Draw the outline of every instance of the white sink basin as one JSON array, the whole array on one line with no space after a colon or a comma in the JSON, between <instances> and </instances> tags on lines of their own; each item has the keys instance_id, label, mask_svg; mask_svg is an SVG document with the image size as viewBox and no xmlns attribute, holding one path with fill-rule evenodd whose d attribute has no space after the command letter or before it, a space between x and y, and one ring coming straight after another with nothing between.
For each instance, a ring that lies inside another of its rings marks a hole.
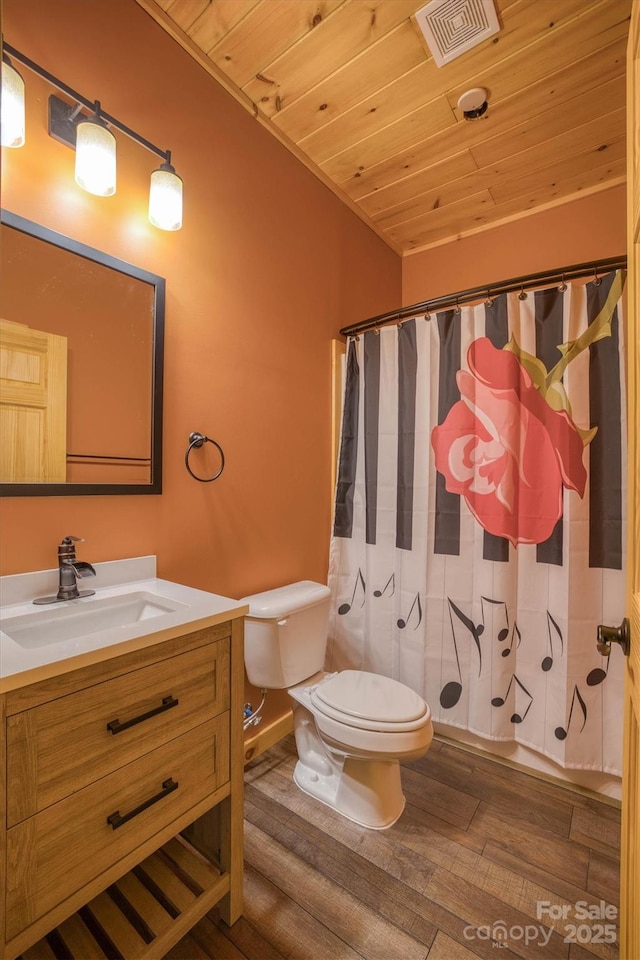
<instances>
[{"instance_id":1,"label":"white sink basin","mask_svg":"<svg viewBox=\"0 0 640 960\"><path fill-rule=\"evenodd\" d=\"M155 556L94 563L96 575L88 585L96 591L94 595L44 606L34 606L33 599L56 593L59 573L58 568L0 577L0 693L48 676L57 676L66 669L73 669L141 648L151 643L172 639L244 615L249 607L233 599L157 578Z\"/></svg>"},{"instance_id":2,"label":"white sink basin","mask_svg":"<svg viewBox=\"0 0 640 960\"><path fill-rule=\"evenodd\" d=\"M2 620L2 631L23 648L34 648L82 637L116 627L131 625L176 611L186 605L181 602L144 591L138 591L101 599L66 601L58 605L49 607L44 611L27 614Z\"/></svg>"}]
</instances>

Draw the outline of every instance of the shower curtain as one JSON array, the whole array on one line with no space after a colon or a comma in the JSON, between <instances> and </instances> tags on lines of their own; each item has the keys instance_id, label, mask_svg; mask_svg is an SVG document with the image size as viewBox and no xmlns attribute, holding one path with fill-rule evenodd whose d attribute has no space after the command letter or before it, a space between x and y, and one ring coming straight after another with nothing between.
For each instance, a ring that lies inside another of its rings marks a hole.
<instances>
[{"instance_id":1,"label":"shower curtain","mask_svg":"<svg viewBox=\"0 0 640 960\"><path fill-rule=\"evenodd\" d=\"M426 698L435 720L493 740L516 740L565 767L621 773L623 656L615 646L609 659L596 651L597 624L619 624L624 616L626 463L623 334L621 296L625 273L618 271L590 282L502 295L484 303L420 317L349 339L329 578L332 606L327 669L362 669L396 678Z\"/></svg>"}]
</instances>

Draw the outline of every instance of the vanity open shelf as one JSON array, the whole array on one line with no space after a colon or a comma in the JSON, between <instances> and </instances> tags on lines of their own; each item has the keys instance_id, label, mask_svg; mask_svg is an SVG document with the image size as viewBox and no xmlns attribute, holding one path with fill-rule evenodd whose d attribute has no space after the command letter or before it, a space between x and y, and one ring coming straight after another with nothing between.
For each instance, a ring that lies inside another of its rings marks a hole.
<instances>
[{"instance_id":1,"label":"vanity open shelf","mask_svg":"<svg viewBox=\"0 0 640 960\"><path fill-rule=\"evenodd\" d=\"M21 952L22 960L53 960L62 955L78 960L103 960L118 953L128 960L157 960L230 890L229 874L221 873L180 836L168 842L31 947Z\"/></svg>"},{"instance_id":2,"label":"vanity open shelf","mask_svg":"<svg viewBox=\"0 0 640 960\"><path fill-rule=\"evenodd\" d=\"M62 663L5 679L0 699L0 769L8 771L0 796L0 955L8 960L65 957L83 960L113 956L159 959L215 904L229 925L240 916L242 906L243 696L244 692L243 607L231 602L204 620L142 636Z\"/></svg>"}]
</instances>

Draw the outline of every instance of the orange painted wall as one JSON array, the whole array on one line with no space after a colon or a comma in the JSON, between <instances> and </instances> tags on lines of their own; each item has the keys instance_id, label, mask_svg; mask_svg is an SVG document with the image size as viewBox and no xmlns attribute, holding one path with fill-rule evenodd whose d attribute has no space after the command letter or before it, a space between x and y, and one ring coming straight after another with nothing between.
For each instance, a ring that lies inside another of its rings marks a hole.
<instances>
[{"instance_id":1,"label":"orange painted wall","mask_svg":"<svg viewBox=\"0 0 640 960\"><path fill-rule=\"evenodd\" d=\"M626 250L626 191L623 185L548 210L525 218L406 257L403 261L403 281L402 304L408 306L428 299L533 273L591 261L624 255Z\"/></svg>"},{"instance_id":2,"label":"orange painted wall","mask_svg":"<svg viewBox=\"0 0 640 960\"><path fill-rule=\"evenodd\" d=\"M68 533L84 537L78 556L90 562L157 553L160 576L234 597L301 578L326 578L330 523L330 342L340 327L396 306L401 298L401 260L280 145L131 0L3 0L4 40L18 49L160 147L169 148L185 186L184 229L174 234L158 231L146 221L148 178L158 159L118 134L118 190L113 198L96 198L78 189L73 180L73 151L46 136L47 87L23 67L28 94L27 145L19 150L3 150L3 207L167 278L164 457L164 491L162 496L5 498L0 505L0 571L5 574L54 566L58 541ZM223 446L228 464L216 484L199 484L188 476L183 461L190 431L206 432Z\"/></svg>"}]
</instances>

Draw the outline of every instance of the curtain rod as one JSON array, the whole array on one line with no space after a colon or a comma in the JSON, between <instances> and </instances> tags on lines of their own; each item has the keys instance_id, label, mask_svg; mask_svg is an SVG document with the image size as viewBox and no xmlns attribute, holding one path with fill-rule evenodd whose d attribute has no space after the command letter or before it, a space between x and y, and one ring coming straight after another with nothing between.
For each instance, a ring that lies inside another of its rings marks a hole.
<instances>
[{"instance_id":1,"label":"curtain rod","mask_svg":"<svg viewBox=\"0 0 640 960\"><path fill-rule=\"evenodd\" d=\"M456 293L428 300L379 315L342 328L340 334L347 337L419 315L426 314L449 307L457 307L484 297L490 299L505 292L522 291L546 284L591 276L595 279L599 275L613 270L627 268L627 256L622 256L565 267L558 270L541 272L469 289Z\"/></svg>"}]
</instances>

